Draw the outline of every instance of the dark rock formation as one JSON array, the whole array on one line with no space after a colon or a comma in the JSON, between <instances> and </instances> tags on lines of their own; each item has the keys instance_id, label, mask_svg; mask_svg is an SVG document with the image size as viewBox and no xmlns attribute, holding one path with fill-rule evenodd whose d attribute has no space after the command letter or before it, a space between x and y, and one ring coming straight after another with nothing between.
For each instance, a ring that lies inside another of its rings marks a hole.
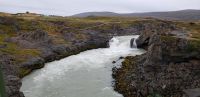
<instances>
[{"instance_id":1,"label":"dark rock formation","mask_svg":"<svg viewBox=\"0 0 200 97\"><path fill-rule=\"evenodd\" d=\"M17 68L15 63L14 65L14 61L15 61L12 56L7 55L3 54L0 54L0 63L1 67L3 70L4 80L6 87L5 86L6 90L6 93L8 97L24 97L23 93L19 91L22 84L18 74L18 71L15 69Z\"/></svg>"},{"instance_id":2,"label":"dark rock formation","mask_svg":"<svg viewBox=\"0 0 200 97\"><path fill-rule=\"evenodd\" d=\"M200 95L200 88L196 88L194 89L190 89L184 90L185 94L185 96L190 97L199 97Z\"/></svg>"},{"instance_id":3,"label":"dark rock formation","mask_svg":"<svg viewBox=\"0 0 200 97\"><path fill-rule=\"evenodd\" d=\"M19 90L22 84L20 78L16 76L10 75L5 78L6 80L6 89L8 96L9 97L24 97L23 93L21 92L19 92Z\"/></svg>"},{"instance_id":4,"label":"dark rock formation","mask_svg":"<svg viewBox=\"0 0 200 97\"><path fill-rule=\"evenodd\" d=\"M17 37L13 37L9 40L12 42L13 42L17 43L20 47L27 48L35 48L39 46L39 47L43 47L46 46L46 47L51 44L52 44L51 38L49 37L48 33L42 30L35 30L37 31L27 32L23 32L19 33Z\"/></svg>"},{"instance_id":5,"label":"dark rock formation","mask_svg":"<svg viewBox=\"0 0 200 97\"><path fill-rule=\"evenodd\" d=\"M114 89L121 93L126 97L144 97L148 96L157 95L167 97L182 97L184 93L183 90L188 89L200 88L200 77L199 73L200 67L200 49L199 40L187 38L188 37L185 32L179 31L167 31L163 33L155 31L151 31L148 33L146 32L142 33L138 40L137 39L138 47L146 48L147 53L139 56L131 57L126 57L125 61L122 63L122 67L117 69L118 68L113 68L113 77L116 79ZM182 37L184 33L187 37Z\"/></svg>"},{"instance_id":6,"label":"dark rock formation","mask_svg":"<svg viewBox=\"0 0 200 97\"><path fill-rule=\"evenodd\" d=\"M131 48L135 48L137 46L135 45L134 44L135 38L132 38L130 41L130 46Z\"/></svg>"},{"instance_id":7,"label":"dark rock formation","mask_svg":"<svg viewBox=\"0 0 200 97\"><path fill-rule=\"evenodd\" d=\"M117 62L115 61L111 62L114 64Z\"/></svg>"}]
</instances>

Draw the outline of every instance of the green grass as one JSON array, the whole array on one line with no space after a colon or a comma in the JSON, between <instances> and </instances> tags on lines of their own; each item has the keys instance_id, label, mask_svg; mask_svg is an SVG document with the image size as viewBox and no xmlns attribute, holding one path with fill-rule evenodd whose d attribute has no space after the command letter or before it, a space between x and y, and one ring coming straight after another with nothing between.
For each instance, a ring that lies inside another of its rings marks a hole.
<instances>
[{"instance_id":1,"label":"green grass","mask_svg":"<svg viewBox=\"0 0 200 97\"><path fill-rule=\"evenodd\" d=\"M0 45L5 45L5 46L4 48L0 48L0 53L2 53L12 55L16 58L16 63L24 62L27 58L27 56L31 56L35 57L33 56L38 56L40 55L40 51L37 49L29 49L21 48L15 43L10 42L6 42L3 40L10 37L10 36L6 34L2 35L0 35Z\"/></svg>"},{"instance_id":2,"label":"green grass","mask_svg":"<svg viewBox=\"0 0 200 97\"><path fill-rule=\"evenodd\" d=\"M180 28L182 28L189 31L190 34L189 38L191 38L200 39L200 22L173 22Z\"/></svg>"},{"instance_id":3,"label":"green grass","mask_svg":"<svg viewBox=\"0 0 200 97\"><path fill-rule=\"evenodd\" d=\"M151 93L151 94L146 97L163 97L161 94L157 93Z\"/></svg>"},{"instance_id":4,"label":"green grass","mask_svg":"<svg viewBox=\"0 0 200 97\"><path fill-rule=\"evenodd\" d=\"M20 68L19 72L20 70L19 74L21 79L23 77L25 76L31 72L31 69L24 68Z\"/></svg>"},{"instance_id":5,"label":"green grass","mask_svg":"<svg viewBox=\"0 0 200 97\"><path fill-rule=\"evenodd\" d=\"M0 30L3 31L4 31L4 32L9 34L14 32L14 27L11 25L4 25L0 24Z\"/></svg>"},{"instance_id":6,"label":"green grass","mask_svg":"<svg viewBox=\"0 0 200 97\"><path fill-rule=\"evenodd\" d=\"M190 52L197 51L195 52L200 52L200 40L194 39L190 39L188 43L188 48L186 49Z\"/></svg>"},{"instance_id":7,"label":"green grass","mask_svg":"<svg viewBox=\"0 0 200 97\"><path fill-rule=\"evenodd\" d=\"M27 49L19 48L17 45L17 44L9 42L6 42L3 40L9 37L9 35L0 35L0 45L6 45L6 47L4 48L0 48L0 51L3 52L13 55L24 55L24 54L36 56L39 55L39 51L36 49Z\"/></svg>"},{"instance_id":8,"label":"green grass","mask_svg":"<svg viewBox=\"0 0 200 97\"><path fill-rule=\"evenodd\" d=\"M171 36L161 36L161 40L165 41L166 42L170 42L168 43L173 42L171 43L175 42L176 38L177 37Z\"/></svg>"}]
</instances>

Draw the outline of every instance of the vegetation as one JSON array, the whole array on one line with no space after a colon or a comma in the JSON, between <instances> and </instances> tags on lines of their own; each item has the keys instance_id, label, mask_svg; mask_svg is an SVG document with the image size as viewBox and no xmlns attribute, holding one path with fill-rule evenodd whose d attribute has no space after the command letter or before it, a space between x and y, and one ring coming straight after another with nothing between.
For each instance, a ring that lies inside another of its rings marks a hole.
<instances>
[{"instance_id":1,"label":"vegetation","mask_svg":"<svg viewBox=\"0 0 200 97\"><path fill-rule=\"evenodd\" d=\"M87 34L83 34L84 29L85 30L92 30L99 31L103 33L112 30L117 30L129 28L142 24L145 22L146 23L157 25L163 21L158 21L157 19L147 18L124 17L105 17L91 16L83 18L70 17L52 16L48 16L33 14L28 12L23 14L30 14L28 15L20 15L4 13L0 13L0 54L6 54L13 55L16 59L16 63L20 63L25 61L30 57L34 57L41 56L41 52L40 49L36 48L25 48L18 45L17 43L9 41L10 38L16 37L20 35L21 34L29 32L38 30L42 30L48 33L49 37L53 38L52 39L52 43L54 44L58 44L71 45L70 38L65 40L64 35L67 34L72 33L74 38L77 39L83 40L88 39L89 36ZM200 39L200 22L194 22L178 21L174 21L169 23L175 23L178 27L188 30L189 32L190 30L190 37L187 37L196 40ZM161 39L165 40L169 40L173 43L174 37L170 36L162 36ZM191 49L197 49L200 45L196 42L192 42L191 45L192 43ZM31 71L29 70L21 70L21 75L23 75L28 74L26 73Z\"/></svg>"},{"instance_id":2,"label":"vegetation","mask_svg":"<svg viewBox=\"0 0 200 97\"><path fill-rule=\"evenodd\" d=\"M189 35L187 38L188 38L188 44L187 51L190 52L194 51L196 52L200 52L200 48L199 50L200 46L200 22L196 21L197 22L189 22L181 21L183 22L178 21L180 22L175 22L175 24L179 27L184 29L188 31Z\"/></svg>"},{"instance_id":3,"label":"vegetation","mask_svg":"<svg viewBox=\"0 0 200 97\"><path fill-rule=\"evenodd\" d=\"M180 22L175 22L175 24L179 27L189 31L190 37L188 38L200 39L200 22L192 22L178 21Z\"/></svg>"},{"instance_id":4,"label":"vegetation","mask_svg":"<svg viewBox=\"0 0 200 97\"><path fill-rule=\"evenodd\" d=\"M0 54L7 54L12 55L15 59L16 64L19 64L23 62L26 62L28 58L34 57L41 56L41 51L37 47L35 48L26 48L21 46L16 42L10 41L11 38L18 37L20 34L27 33L38 30L42 30L48 33L49 37L53 38L52 39L52 43L55 44L71 45L71 42L67 39L64 38L65 33L71 33L74 35L73 38L81 40L87 39L89 37L87 34L83 34L82 31L85 30L94 30L105 31L105 32L111 29L124 28L130 27L140 20L139 18L133 18L111 17L94 17L78 18L70 17L50 16L46 16L29 13L10 14L6 13L0 13ZM30 70L22 69L24 70L20 70L20 75L25 75L30 72Z\"/></svg>"},{"instance_id":5,"label":"vegetation","mask_svg":"<svg viewBox=\"0 0 200 97\"><path fill-rule=\"evenodd\" d=\"M153 93L147 96L148 97L164 97L162 96L158 93Z\"/></svg>"},{"instance_id":6,"label":"vegetation","mask_svg":"<svg viewBox=\"0 0 200 97\"><path fill-rule=\"evenodd\" d=\"M172 36L161 36L161 40L166 41L170 43L173 43L175 41L176 37Z\"/></svg>"},{"instance_id":7,"label":"vegetation","mask_svg":"<svg viewBox=\"0 0 200 97\"><path fill-rule=\"evenodd\" d=\"M188 50L190 53L191 51L200 52L200 40L192 39L189 40L187 51Z\"/></svg>"}]
</instances>

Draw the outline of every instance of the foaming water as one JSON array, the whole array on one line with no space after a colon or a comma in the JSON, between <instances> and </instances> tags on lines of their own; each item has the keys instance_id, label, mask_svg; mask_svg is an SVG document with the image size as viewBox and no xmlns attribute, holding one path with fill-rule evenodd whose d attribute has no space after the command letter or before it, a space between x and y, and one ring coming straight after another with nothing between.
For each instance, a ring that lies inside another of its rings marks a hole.
<instances>
[{"instance_id":1,"label":"foaming water","mask_svg":"<svg viewBox=\"0 0 200 97\"><path fill-rule=\"evenodd\" d=\"M109 43L110 47L108 48L102 48L90 50L83 52L79 54L70 56L61 60L52 62L46 64L44 68L35 71L29 75L24 78L23 77L21 91L23 91L26 97L121 97L123 96L119 94L114 91L112 87L112 82L113 80L111 75L112 73L112 67L115 65L111 63L113 62L111 61L117 60L122 56L133 56L138 55L143 53L145 51L134 48L130 48L130 42L131 38L136 38L139 36L121 36L117 37L113 37Z\"/></svg>"}]
</instances>

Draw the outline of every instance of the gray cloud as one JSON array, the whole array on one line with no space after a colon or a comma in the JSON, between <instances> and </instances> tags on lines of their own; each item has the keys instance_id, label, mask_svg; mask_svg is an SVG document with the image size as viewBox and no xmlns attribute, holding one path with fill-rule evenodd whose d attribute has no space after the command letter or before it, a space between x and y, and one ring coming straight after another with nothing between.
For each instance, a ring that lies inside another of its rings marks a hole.
<instances>
[{"instance_id":1,"label":"gray cloud","mask_svg":"<svg viewBox=\"0 0 200 97\"><path fill-rule=\"evenodd\" d=\"M47 14L63 15L65 16L83 12L98 11L107 11L123 13L140 12L160 11L183 10L181 9L200 9L200 0L39 0L0 0L0 11L7 12L12 12L14 13L19 12L23 12L27 11L40 13Z\"/></svg>"}]
</instances>

